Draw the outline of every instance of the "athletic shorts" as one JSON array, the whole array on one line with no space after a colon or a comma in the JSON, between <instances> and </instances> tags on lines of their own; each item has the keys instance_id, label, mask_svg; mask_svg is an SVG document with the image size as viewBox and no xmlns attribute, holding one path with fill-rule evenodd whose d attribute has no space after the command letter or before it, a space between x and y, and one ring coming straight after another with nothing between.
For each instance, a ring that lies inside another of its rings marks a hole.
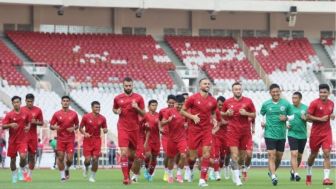
<instances>
[{"instance_id":1,"label":"athletic shorts","mask_svg":"<svg viewBox=\"0 0 336 189\"><path fill-rule=\"evenodd\" d=\"M145 152L144 145L144 141L143 137L140 137L139 135L138 139L136 151L136 157L139 159L143 160L145 159L144 150Z\"/></svg>"},{"instance_id":2,"label":"athletic shorts","mask_svg":"<svg viewBox=\"0 0 336 189\"><path fill-rule=\"evenodd\" d=\"M37 138L29 138L27 143L28 147L28 153L32 154L36 154L37 152L38 142Z\"/></svg>"},{"instance_id":3,"label":"athletic shorts","mask_svg":"<svg viewBox=\"0 0 336 189\"><path fill-rule=\"evenodd\" d=\"M191 150L197 150L201 147L208 146L212 146L212 140L213 138L211 128L209 129L205 129L200 132L199 130L194 130L190 128L189 127L188 134L188 148Z\"/></svg>"},{"instance_id":4,"label":"athletic shorts","mask_svg":"<svg viewBox=\"0 0 336 189\"><path fill-rule=\"evenodd\" d=\"M65 152L69 154L73 154L74 152L74 141L57 141L57 152Z\"/></svg>"},{"instance_id":5,"label":"athletic shorts","mask_svg":"<svg viewBox=\"0 0 336 189\"><path fill-rule=\"evenodd\" d=\"M119 129L118 127L118 143L119 147L127 147L131 149L136 150L137 148L138 139L139 131L137 130L131 131L127 131L123 129Z\"/></svg>"},{"instance_id":6,"label":"athletic shorts","mask_svg":"<svg viewBox=\"0 0 336 189\"><path fill-rule=\"evenodd\" d=\"M167 157L172 158L174 158L177 154L186 153L187 153L188 149L187 142L185 139L183 139L177 142L172 140L168 139L167 144Z\"/></svg>"},{"instance_id":7,"label":"athletic shorts","mask_svg":"<svg viewBox=\"0 0 336 189\"><path fill-rule=\"evenodd\" d=\"M163 135L161 137L161 143L163 151L166 155L167 152L167 147L168 137Z\"/></svg>"},{"instance_id":8,"label":"athletic shorts","mask_svg":"<svg viewBox=\"0 0 336 189\"><path fill-rule=\"evenodd\" d=\"M27 153L28 149L27 143L25 142L17 143L13 142L15 143L9 143L8 147L7 156L13 158L17 156L17 153L22 154L23 154Z\"/></svg>"},{"instance_id":9,"label":"athletic shorts","mask_svg":"<svg viewBox=\"0 0 336 189\"><path fill-rule=\"evenodd\" d=\"M252 137L250 132L240 133L236 131L228 131L227 134L227 146L232 147L238 147L239 150L246 150L247 148L247 146L250 141Z\"/></svg>"},{"instance_id":10,"label":"athletic shorts","mask_svg":"<svg viewBox=\"0 0 336 189\"><path fill-rule=\"evenodd\" d=\"M297 139L289 136L288 138L288 142L290 147L290 150L292 151L299 150L297 151L301 154L303 154L307 140L308 139Z\"/></svg>"},{"instance_id":11,"label":"athletic shorts","mask_svg":"<svg viewBox=\"0 0 336 189\"><path fill-rule=\"evenodd\" d=\"M100 157L101 155L101 138L99 137L94 137L92 138L84 138L83 143L83 151L84 157Z\"/></svg>"},{"instance_id":12,"label":"athletic shorts","mask_svg":"<svg viewBox=\"0 0 336 189\"><path fill-rule=\"evenodd\" d=\"M246 148L248 148L245 150L252 151L253 151L253 147L254 143L253 144L252 134L248 136L250 136L250 139L249 137L248 141Z\"/></svg>"},{"instance_id":13,"label":"athletic shorts","mask_svg":"<svg viewBox=\"0 0 336 189\"><path fill-rule=\"evenodd\" d=\"M312 152L318 152L321 147L324 150L331 150L332 148L332 133L330 132L331 133L325 136L312 136L311 134L309 142L310 148Z\"/></svg>"},{"instance_id":14,"label":"athletic shorts","mask_svg":"<svg viewBox=\"0 0 336 189\"><path fill-rule=\"evenodd\" d=\"M146 152L150 152L153 156L158 156L160 153L160 141L156 141L158 142L153 142L148 144L147 149L145 149Z\"/></svg>"},{"instance_id":15,"label":"athletic shorts","mask_svg":"<svg viewBox=\"0 0 336 189\"><path fill-rule=\"evenodd\" d=\"M286 139L277 139L265 138L265 141L267 150L275 150L279 152L284 152L285 147Z\"/></svg>"}]
</instances>

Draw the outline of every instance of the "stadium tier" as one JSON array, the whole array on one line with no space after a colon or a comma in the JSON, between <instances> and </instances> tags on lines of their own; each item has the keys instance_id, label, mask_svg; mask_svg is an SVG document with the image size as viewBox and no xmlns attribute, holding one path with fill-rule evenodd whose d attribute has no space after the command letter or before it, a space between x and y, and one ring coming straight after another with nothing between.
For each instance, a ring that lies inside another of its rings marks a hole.
<instances>
[{"instance_id":1,"label":"stadium tier","mask_svg":"<svg viewBox=\"0 0 336 189\"><path fill-rule=\"evenodd\" d=\"M3 82L4 84L17 85L29 85L29 83L19 71L17 71L17 67L22 65L22 61L3 43L0 39L0 83Z\"/></svg>"},{"instance_id":2,"label":"stadium tier","mask_svg":"<svg viewBox=\"0 0 336 189\"><path fill-rule=\"evenodd\" d=\"M123 78L127 76L132 76L134 80L143 82L147 88L155 88L159 85L163 85L167 88L173 88L173 81L167 71L174 70L174 66L164 52L151 36L135 36L104 34L59 34L28 32L8 32L7 35L27 56L35 62L40 62L47 63L61 75L66 80L75 87L83 83L89 83L93 86L97 86L104 83L120 83Z\"/></svg>"},{"instance_id":3,"label":"stadium tier","mask_svg":"<svg viewBox=\"0 0 336 189\"><path fill-rule=\"evenodd\" d=\"M276 38L262 37L258 38L252 37L244 38L245 43L269 76L272 82L279 83L284 90L311 90L316 91L319 82L313 72L313 71L321 68L322 66L312 46L306 38L290 39Z\"/></svg>"},{"instance_id":4,"label":"stadium tier","mask_svg":"<svg viewBox=\"0 0 336 189\"><path fill-rule=\"evenodd\" d=\"M210 79L212 79L217 86L229 89L231 85L234 81L244 81L249 89L253 89L264 90L264 85L257 73L248 61L246 57L233 38L229 37L196 37L174 36L166 36L165 40L177 55L189 69L196 69L200 68L206 72Z\"/></svg>"},{"instance_id":5,"label":"stadium tier","mask_svg":"<svg viewBox=\"0 0 336 189\"><path fill-rule=\"evenodd\" d=\"M332 61L332 63L333 63L335 67L336 65L336 47L335 38L322 38L321 41L321 43L324 47L329 56Z\"/></svg>"}]
</instances>

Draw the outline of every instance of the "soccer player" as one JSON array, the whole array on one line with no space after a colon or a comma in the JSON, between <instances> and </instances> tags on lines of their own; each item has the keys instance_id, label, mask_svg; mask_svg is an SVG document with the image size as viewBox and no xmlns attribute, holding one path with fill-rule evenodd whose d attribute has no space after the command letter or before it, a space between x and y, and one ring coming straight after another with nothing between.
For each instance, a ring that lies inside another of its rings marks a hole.
<instances>
[{"instance_id":1,"label":"soccer player","mask_svg":"<svg viewBox=\"0 0 336 189\"><path fill-rule=\"evenodd\" d=\"M2 129L9 129L9 139L7 156L10 157L10 166L12 173L12 183L16 183L19 177L23 178L19 180L24 180L23 175L26 177L26 172L25 167L27 163L26 161L28 145L27 142L29 135L28 133L30 129L30 125L31 119L30 114L24 111L20 108L21 104L21 98L18 96L13 96L11 100L13 106L13 110L7 113L5 117L2 121ZM16 166L16 159L17 153L19 153L20 159L20 173L19 175Z\"/></svg>"},{"instance_id":2,"label":"soccer player","mask_svg":"<svg viewBox=\"0 0 336 189\"><path fill-rule=\"evenodd\" d=\"M135 156L135 152L137 148L139 127L140 122L138 115L142 116L145 114L144 107L144 101L142 96L138 94L133 92L133 80L127 76L123 81L124 93L119 95L114 98L113 111L115 114L119 115L119 117L117 125L118 129L118 141L121 153L120 162L124 178L123 183L126 185L131 184L130 175L129 175Z\"/></svg>"},{"instance_id":3,"label":"soccer player","mask_svg":"<svg viewBox=\"0 0 336 189\"><path fill-rule=\"evenodd\" d=\"M168 183L174 183L173 173L174 163L174 158L179 154L179 161L177 165L177 173L176 178L178 183L183 183L182 171L184 167L186 157L187 147L188 149L187 142L185 132L185 117L181 114L181 110L184 103L184 97L181 95L177 95L176 98L175 107L168 110L165 114L161 124L166 127L169 127L168 132L167 153L168 159L169 157L168 164Z\"/></svg>"},{"instance_id":4,"label":"soccer player","mask_svg":"<svg viewBox=\"0 0 336 189\"><path fill-rule=\"evenodd\" d=\"M26 181L31 182L32 180L31 175L32 177L32 172L34 169L36 163L36 159L35 161L38 146L37 127L38 126L43 126L43 116L42 112L40 108L36 106L34 106L34 102L35 98L33 94L27 94L25 98L26 104L26 106L22 107L22 111L26 111L32 117L27 144L28 144L28 164L29 168L27 172L27 176Z\"/></svg>"},{"instance_id":5,"label":"soccer player","mask_svg":"<svg viewBox=\"0 0 336 189\"><path fill-rule=\"evenodd\" d=\"M149 112L147 112L144 116L144 120L146 123L148 129L147 130L146 137L144 145L145 153L145 163L146 167L145 172L145 176L146 180L151 181L153 180L153 175L157 162L157 158L160 152L160 142L159 121L159 114L155 111L157 110L158 102L155 100L150 100L148 103L148 108Z\"/></svg>"},{"instance_id":6,"label":"soccer player","mask_svg":"<svg viewBox=\"0 0 336 189\"><path fill-rule=\"evenodd\" d=\"M199 81L199 92L189 97L185 103L181 111L183 115L193 121L189 123L188 134L188 145L190 156L190 162L195 162L197 155L197 149L201 147L202 148L201 169L201 176L199 182L199 187L205 187L209 185L205 181L210 162L210 154L212 142L212 128L217 125L215 116L215 112L217 107L217 103L215 98L209 94L210 86L210 80L204 78Z\"/></svg>"},{"instance_id":7,"label":"soccer player","mask_svg":"<svg viewBox=\"0 0 336 189\"><path fill-rule=\"evenodd\" d=\"M95 182L96 174L98 167L99 158L101 154L101 129L105 135L108 132L106 120L104 116L100 114L100 103L97 101L93 101L91 104L92 112L84 115L81 121L79 131L84 135L83 146L83 152L85 159L84 163L85 167L83 177L87 177L90 165L92 161L91 173L89 179L90 182Z\"/></svg>"},{"instance_id":8,"label":"soccer player","mask_svg":"<svg viewBox=\"0 0 336 189\"><path fill-rule=\"evenodd\" d=\"M231 158L232 159L231 164L232 169L234 174L232 176L233 180L237 186L242 185L239 175L240 175L239 168L239 164L238 160L244 157L247 147L246 149L248 143L251 138L251 124L249 118L255 119L256 114L254 105L251 99L247 97L242 96L242 85L236 81L232 86L233 97L226 100L223 105L222 111L224 112L223 115L227 117L228 122L227 135L227 144L230 148Z\"/></svg>"},{"instance_id":9,"label":"soccer player","mask_svg":"<svg viewBox=\"0 0 336 189\"><path fill-rule=\"evenodd\" d=\"M247 181L248 177L247 173L250 168L253 152L253 141L252 136L255 132L255 119L249 118L249 121L251 125L251 134L247 144L246 149L245 157L240 157L244 159L242 160L240 160L240 165L242 168L242 176L244 181Z\"/></svg>"},{"instance_id":10,"label":"soccer player","mask_svg":"<svg viewBox=\"0 0 336 189\"><path fill-rule=\"evenodd\" d=\"M61 99L62 109L54 113L50 122L50 130L57 130L57 163L60 173L61 178L61 182L64 182L70 178L70 174L69 169L72 165L73 161L75 142L75 132L79 126L79 122L77 113L69 108L70 106L71 100L69 96L63 96ZM66 153L66 166L64 163L65 155Z\"/></svg>"},{"instance_id":11,"label":"soccer player","mask_svg":"<svg viewBox=\"0 0 336 189\"><path fill-rule=\"evenodd\" d=\"M262 116L266 116L266 122L263 120L260 125L265 129L264 135L266 146L268 153L268 163L269 171L268 175L271 177L272 183L274 186L278 184L278 179L275 173L281 163L282 158L285 146L286 138L286 121L293 119L292 107L290 103L285 99L280 97L281 93L279 85L275 84L271 84L269 88L270 96L271 94L271 99L264 102L262 105L260 112Z\"/></svg>"},{"instance_id":12,"label":"soccer player","mask_svg":"<svg viewBox=\"0 0 336 189\"><path fill-rule=\"evenodd\" d=\"M161 139L161 143L164 154L164 162L163 160L164 168L164 174L163 179L164 181L168 181L168 158L166 154L167 154L167 150L168 132L168 127L163 127L161 124L161 122L165 114L169 108L173 108L175 103L175 95L171 94L167 96L167 107L160 110L159 113L160 127Z\"/></svg>"},{"instance_id":13,"label":"soccer player","mask_svg":"<svg viewBox=\"0 0 336 189\"><path fill-rule=\"evenodd\" d=\"M302 94L299 92L294 92L292 96L292 110L294 115L294 119L290 121L288 125L287 124L288 132L288 140L291 152L291 164L292 168L290 172L291 175L290 180L293 181L300 181L300 177L297 171L297 170L301 163L302 157L307 140L307 120L306 122L307 107L306 105L301 103L302 98Z\"/></svg>"},{"instance_id":14,"label":"soccer player","mask_svg":"<svg viewBox=\"0 0 336 189\"><path fill-rule=\"evenodd\" d=\"M329 178L330 174L330 153L332 146L332 131L330 121L335 119L335 115L333 114L334 108L334 104L328 97L330 94L330 87L326 84L319 84L319 98L311 102L307 111L307 119L313 122L310 136L309 143L311 149L311 153L309 157L307 162L308 166L307 171L308 172L306 180L306 185L311 185L312 179L312 168L315 159L318 154L320 147L323 151L324 165L324 176L323 185L332 185L333 183L331 179Z\"/></svg>"}]
</instances>

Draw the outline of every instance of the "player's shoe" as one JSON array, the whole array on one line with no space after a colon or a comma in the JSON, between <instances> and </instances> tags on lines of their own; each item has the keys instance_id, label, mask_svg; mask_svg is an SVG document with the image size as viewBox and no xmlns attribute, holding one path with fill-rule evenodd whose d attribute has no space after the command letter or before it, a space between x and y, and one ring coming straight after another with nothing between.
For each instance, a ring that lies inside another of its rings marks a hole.
<instances>
[{"instance_id":1,"label":"player's shoe","mask_svg":"<svg viewBox=\"0 0 336 189\"><path fill-rule=\"evenodd\" d=\"M272 183L274 187L275 186L278 184L278 179L276 177L272 179Z\"/></svg>"},{"instance_id":2,"label":"player's shoe","mask_svg":"<svg viewBox=\"0 0 336 189\"><path fill-rule=\"evenodd\" d=\"M298 175L295 176L295 181L298 182L301 180L301 177Z\"/></svg>"},{"instance_id":3,"label":"player's shoe","mask_svg":"<svg viewBox=\"0 0 336 189\"><path fill-rule=\"evenodd\" d=\"M131 180L128 178L124 178L123 183L125 185L130 185L131 184Z\"/></svg>"},{"instance_id":4,"label":"player's shoe","mask_svg":"<svg viewBox=\"0 0 336 189\"><path fill-rule=\"evenodd\" d=\"M238 181L237 179L235 183L236 185L237 186L242 186L243 184L241 180L242 179L238 179Z\"/></svg>"},{"instance_id":5,"label":"player's shoe","mask_svg":"<svg viewBox=\"0 0 336 189\"><path fill-rule=\"evenodd\" d=\"M163 181L166 181L167 183L168 179L168 174L165 170L163 177Z\"/></svg>"},{"instance_id":6,"label":"player's shoe","mask_svg":"<svg viewBox=\"0 0 336 189\"><path fill-rule=\"evenodd\" d=\"M307 175L306 178L306 185L309 186L312 184L312 176L311 175Z\"/></svg>"},{"instance_id":7,"label":"player's shoe","mask_svg":"<svg viewBox=\"0 0 336 189\"><path fill-rule=\"evenodd\" d=\"M182 175L177 175L176 181L179 183L183 183L183 179Z\"/></svg>"},{"instance_id":8,"label":"player's shoe","mask_svg":"<svg viewBox=\"0 0 336 189\"><path fill-rule=\"evenodd\" d=\"M209 172L208 176L209 174L208 178L209 176L209 180L213 181L216 180L215 175L213 169Z\"/></svg>"},{"instance_id":9,"label":"player's shoe","mask_svg":"<svg viewBox=\"0 0 336 189\"><path fill-rule=\"evenodd\" d=\"M24 181L27 182L32 182L32 178L28 175L24 177Z\"/></svg>"},{"instance_id":10,"label":"player's shoe","mask_svg":"<svg viewBox=\"0 0 336 189\"><path fill-rule=\"evenodd\" d=\"M93 183L96 182L93 176L90 176L89 178L89 182Z\"/></svg>"},{"instance_id":11,"label":"player's shoe","mask_svg":"<svg viewBox=\"0 0 336 189\"><path fill-rule=\"evenodd\" d=\"M68 180L70 177L70 171L67 169L65 169L65 178Z\"/></svg>"},{"instance_id":12,"label":"player's shoe","mask_svg":"<svg viewBox=\"0 0 336 189\"><path fill-rule=\"evenodd\" d=\"M207 187L208 185L204 179L200 179L199 182L198 186L199 184L199 187Z\"/></svg>"},{"instance_id":13,"label":"player's shoe","mask_svg":"<svg viewBox=\"0 0 336 189\"><path fill-rule=\"evenodd\" d=\"M67 182L65 181L68 179L64 178L61 178L61 183Z\"/></svg>"},{"instance_id":14,"label":"player's shoe","mask_svg":"<svg viewBox=\"0 0 336 189\"><path fill-rule=\"evenodd\" d=\"M232 177L231 178L233 183L236 184L236 179L232 169L231 168L231 173Z\"/></svg>"},{"instance_id":15,"label":"player's shoe","mask_svg":"<svg viewBox=\"0 0 336 189\"><path fill-rule=\"evenodd\" d=\"M12 177L12 182L13 184L17 183L18 179L18 175L17 174L13 174Z\"/></svg>"},{"instance_id":16,"label":"player's shoe","mask_svg":"<svg viewBox=\"0 0 336 189\"><path fill-rule=\"evenodd\" d=\"M145 180L149 180L150 175L147 169L144 169L144 176Z\"/></svg>"},{"instance_id":17,"label":"player's shoe","mask_svg":"<svg viewBox=\"0 0 336 189\"><path fill-rule=\"evenodd\" d=\"M132 175L131 180L133 181L131 182L137 183L138 181L138 177L136 175Z\"/></svg>"},{"instance_id":18,"label":"player's shoe","mask_svg":"<svg viewBox=\"0 0 336 189\"><path fill-rule=\"evenodd\" d=\"M220 181L221 180L221 176L219 171L216 171L215 173L215 177L216 181Z\"/></svg>"},{"instance_id":19,"label":"player's shoe","mask_svg":"<svg viewBox=\"0 0 336 189\"><path fill-rule=\"evenodd\" d=\"M331 179L328 178L323 180L323 185L333 185L333 181L332 183Z\"/></svg>"},{"instance_id":20,"label":"player's shoe","mask_svg":"<svg viewBox=\"0 0 336 189\"><path fill-rule=\"evenodd\" d=\"M22 173L21 169L19 169L17 174L17 178L19 181L23 181L24 180L23 171Z\"/></svg>"},{"instance_id":21,"label":"player's shoe","mask_svg":"<svg viewBox=\"0 0 336 189\"><path fill-rule=\"evenodd\" d=\"M175 183L174 182L174 178L172 176L168 176L167 180L169 184Z\"/></svg>"},{"instance_id":22,"label":"player's shoe","mask_svg":"<svg viewBox=\"0 0 336 189\"><path fill-rule=\"evenodd\" d=\"M295 176L293 172L291 170L290 172L290 181L295 181Z\"/></svg>"}]
</instances>

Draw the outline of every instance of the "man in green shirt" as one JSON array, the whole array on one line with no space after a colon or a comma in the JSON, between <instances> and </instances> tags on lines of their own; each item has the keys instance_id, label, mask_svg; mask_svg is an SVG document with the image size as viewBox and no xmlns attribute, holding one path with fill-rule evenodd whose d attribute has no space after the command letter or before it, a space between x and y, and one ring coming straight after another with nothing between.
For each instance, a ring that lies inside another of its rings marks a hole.
<instances>
[{"instance_id":1,"label":"man in green shirt","mask_svg":"<svg viewBox=\"0 0 336 189\"><path fill-rule=\"evenodd\" d=\"M302 95L300 92L294 92L292 96L292 109L294 117L293 120L289 121L289 124L287 125L288 131L288 140L291 152L291 165L292 167L290 180L293 181L300 181L301 178L297 172L297 169L300 164L302 159L302 155L307 141L307 120L306 116L307 110L308 107L304 104L301 103Z\"/></svg>"},{"instance_id":2,"label":"man in green shirt","mask_svg":"<svg viewBox=\"0 0 336 189\"><path fill-rule=\"evenodd\" d=\"M275 186L278 182L278 179L275 174L277 169L281 162L285 146L286 138L286 121L293 119L292 112L292 108L290 103L286 100L280 97L281 93L279 85L275 84L271 84L269 88L270 94L272 98L268 100L263 103L260 111L261 115L266 116L266 121L262 121L261 125L265 130L264 135L266 146L268 153L268 161L269 173L268 173L272 180L272 184Z\"/></svg>"}]
</instances>

